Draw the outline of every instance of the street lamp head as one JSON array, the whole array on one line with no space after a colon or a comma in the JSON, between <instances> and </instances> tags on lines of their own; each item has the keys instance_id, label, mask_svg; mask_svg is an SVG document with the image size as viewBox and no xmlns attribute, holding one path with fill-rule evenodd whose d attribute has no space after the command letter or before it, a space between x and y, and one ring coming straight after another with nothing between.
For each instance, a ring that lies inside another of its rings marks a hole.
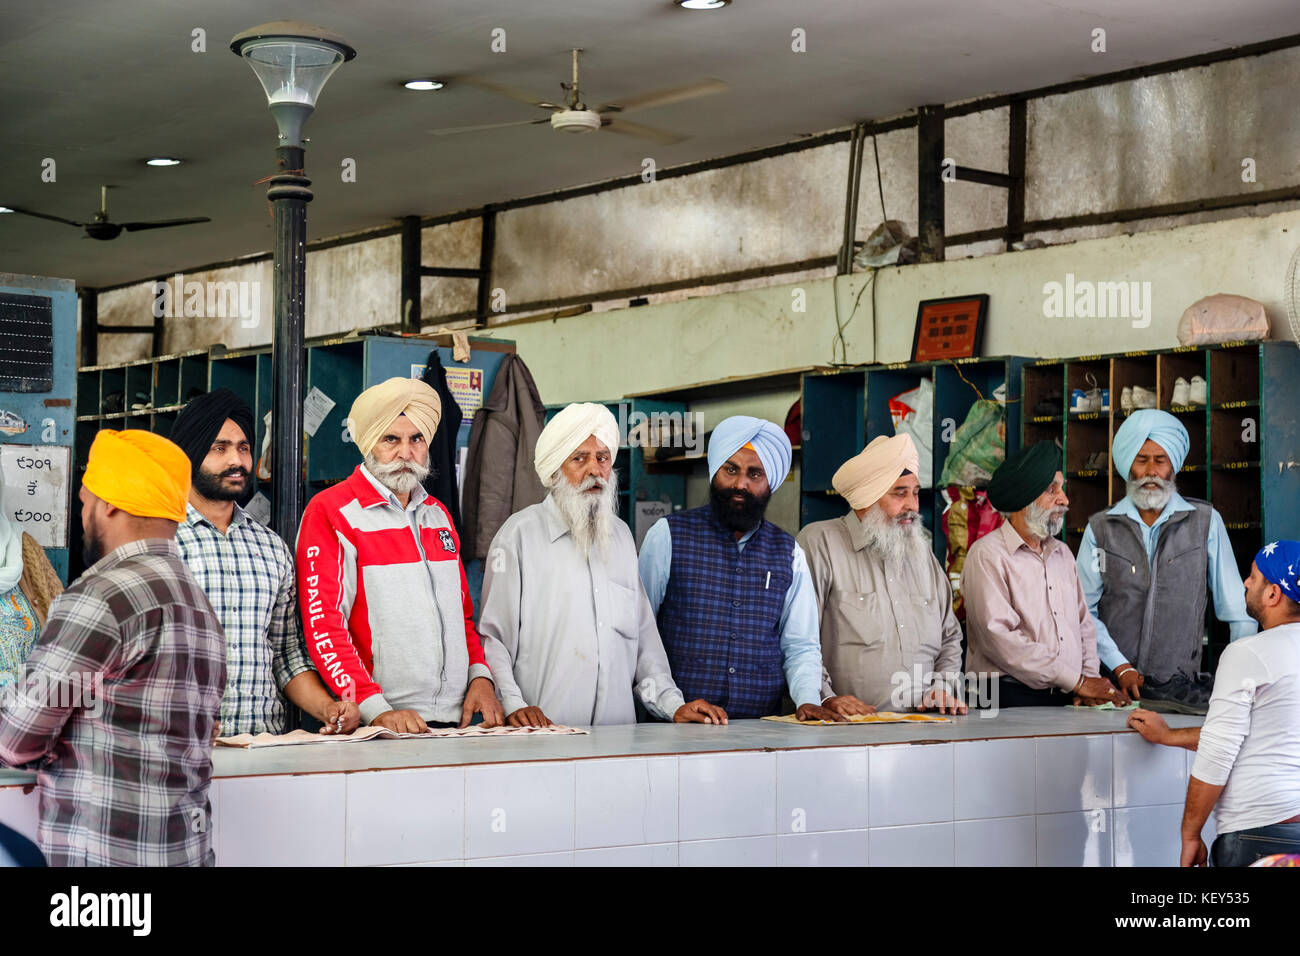
<instances>
[{"instance_id":1,"label":"street lamp head","mask_svg":"<svg viewBox=\"0 0 1300 956\"><path fill-rule=\"evenodd\" d=\"M270 109L279 127L281 145L302 147L301 128L315 107L317 98L325 83L339 65L355 57L356 51L338 35L310 24L294 21L276 21L252 28L237 35L231 40L231 49L249 63L264 88Z\"/></svg>"}]
</instances>

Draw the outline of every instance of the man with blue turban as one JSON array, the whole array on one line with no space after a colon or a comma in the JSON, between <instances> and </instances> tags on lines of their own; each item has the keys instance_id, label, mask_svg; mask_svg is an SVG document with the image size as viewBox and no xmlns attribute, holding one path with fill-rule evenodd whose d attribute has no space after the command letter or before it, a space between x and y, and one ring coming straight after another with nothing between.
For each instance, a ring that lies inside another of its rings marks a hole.
<instances>
[{"instance_id":1,"label":"man with blue turban","mask_svg":"<svg viewBox=\"0 0 1300 956\"><path fill-rule=\"evenodd\" d=\"M1128 416L1115 435L1111 456L1117 471L1127 484L1127 495L1114 506L1090 517L1077 557L1078 573L1096 626L1098 657L1124 692L1154 709L1204 715L1209 704L1212 679L1200 673L1207 594L1213 597L1216 616L1229 624L1233 640L1256 633L1257 626L1247 613L1242 582L1222 517L1207 501L1181 497L1174 481L1189 452L1189 432L1175 416L1163 410L1143 409Z\"/></svg>"},{"instance_id":2,"label":"man with blue turban","mask_svg":"<svg viewBox=\"0 0 1300 956\"><path fill-rule=\"evenodd\" d=\"M709 504L661 518L646 534L639 557L639 569L676 682L687 699L703 698L725 709L730 718L758 718L779 713L787 687L800 719L841 721L850 714L871 712L861 701L851 696L823 698L818 604L806 557L792 536L763 518L772 493L791 470L792 447L782 428L771 422L748 416L733 416L718 424L710 439L707 455L711 483Z\"/></svg>"},{"instance_id":3,"label":"man with blue turban","mask_svg":"<svg viewBox=\"0 0 1300 956\"><path fill-rule=\"evenodd\" d=\"M1151 742L1195 751L1181 825L1182 866L1216 866L1247 866L1270 854L1294 854L1300 846L1300 602L1300 541L1284 540L1269 542L1256 555L1245 586L1244 605L1259 627L1258 634L1232 643L1221 656L1203 726L1172 729L1157 713L1139 709L1131 714L1127 725ZM1212 809L1215 816L1217 837L1209 854L1200 835Z\"/></svg>"}]
</instances>

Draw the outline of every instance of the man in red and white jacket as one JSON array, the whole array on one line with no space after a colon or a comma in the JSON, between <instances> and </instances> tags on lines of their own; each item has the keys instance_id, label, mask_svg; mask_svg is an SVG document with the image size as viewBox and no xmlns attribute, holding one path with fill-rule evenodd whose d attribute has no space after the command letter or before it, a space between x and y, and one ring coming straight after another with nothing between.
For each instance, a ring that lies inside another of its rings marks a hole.
<instances>
[{"instance_id":1,"label":"man in red and white jacket","mask_svg":"<svg viewBox=\"0 0 1300 956\"><path fill-rule=\"evenodd\" d=\"M477 711L488 727L502 723L503 715L472 619L473 609L459 552L459 539L444 507L421 486L428 473L428 443L442 418L438 393L419 380L394 378L364 391L352 406L348 427L365 460L346 480L317 494L306 507L297 540L297 569L300 605L308 649L325 684L343 699L355 699L364 722L400 732L420 733L430 724L467 726Z\"/></svg>"}]
</instances>

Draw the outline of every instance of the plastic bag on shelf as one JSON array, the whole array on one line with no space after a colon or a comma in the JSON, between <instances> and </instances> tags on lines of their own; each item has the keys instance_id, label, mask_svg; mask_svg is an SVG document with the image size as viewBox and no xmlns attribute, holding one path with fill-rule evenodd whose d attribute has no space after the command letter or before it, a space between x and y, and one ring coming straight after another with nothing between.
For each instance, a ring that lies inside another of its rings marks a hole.
<instances>
[{"instance_id":1,"label":"plastic bag on shelf","mask_svg":"<svg viewBox=\"0 0 1300 956\"><path fill-rule=\"evenodd\" d=\"M950 485L981 486L988 484L993 472L1005 460L1006 446L1003 427L1005 410L1003 405L992 399L979 399L972 406L964 422L954 434L939 482L942 488Z\"/></svg>"},{"instance_id":2,"label":"plastic bag on shelf","mask_svg":"<svg viewBox=\"0 0 1300 956\"><path fill-rule=\"evenodd\" d=\"M909 434L918 451L920 472L918 478L921 489L933 487L933 449L932 445L934 392L933 380L923 378L917 387L897 395L889 400L889 408L896 434Z\"/></svg>"},{"instance_id":3,"label":"plastic bag on shelf","mask_svg":"<svg viewBox=\"0 0 1300 956\"><path fill-rule=\"evenodd\" d=\"M1177 335L1182 346L1196 346L1231 341L1266 339L1269 331L1268 318L1263 304L1247 297L1221 293L1202 298L1186 309L1180 320Z\"/></svg>"}]
</instances>

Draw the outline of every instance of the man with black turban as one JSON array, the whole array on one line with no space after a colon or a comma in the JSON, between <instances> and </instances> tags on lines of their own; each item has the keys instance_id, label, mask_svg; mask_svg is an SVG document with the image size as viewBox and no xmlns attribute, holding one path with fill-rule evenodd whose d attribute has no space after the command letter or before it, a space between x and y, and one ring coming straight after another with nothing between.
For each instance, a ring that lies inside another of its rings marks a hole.
<instances>
[{"instance_id":1,"label":"man with black turban","mask_svg":"<svg viewBox=\"0 0 1300 956\"><path fill-rule=\"evenodd\" d=\"M297 610L296 577L292 555L282 539L250 516L239 505L251 492L253 412L231 389L220 388L195 398L179 413L170 437L191 460L192 479L185 519L179 524L176 536L181 555L224 625L227 650L227 680L219 717L223 735L289 732L291 728L285 697L323 723L321 733L350 733L360 722L357 704L333 699L309 658Z\"/></svg>"},{"instance_id":2,"label":"man with black turban","mask_svg":"<svg viewBox=\"0 0 1300 956\"><path fill-rule=\"evenodd\" d=\"M986 491L989 501L1003 515L1004 523L971 545L962 573L968 635L967 670L983 675L999 674L998 706L1051 706L1071 703L1127 705L1128 698L1099 674L1095 628L1069 548L1059 539L1069 501L1065 493L1060 450L1052 441L1040 441L1011 456L995 471Z\"/></svg>"}]
</instances>

